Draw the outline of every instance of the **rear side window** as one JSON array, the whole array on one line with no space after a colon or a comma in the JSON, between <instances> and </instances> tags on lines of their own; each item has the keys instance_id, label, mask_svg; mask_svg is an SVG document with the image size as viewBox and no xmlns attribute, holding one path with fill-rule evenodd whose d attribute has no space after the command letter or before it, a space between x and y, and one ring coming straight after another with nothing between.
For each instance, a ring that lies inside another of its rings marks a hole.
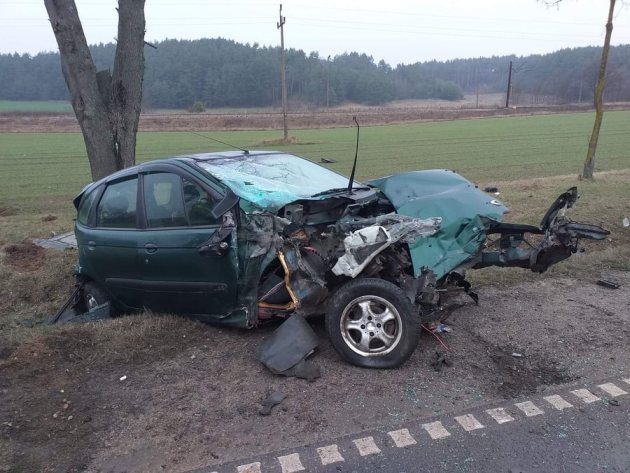
<instances>
[{"instance_id":1,"label":"rear side window","mask_svg":"<svg viewBox=\"0 0 630 473\"><path fill-rule=\"evenodd\" d=\"M93 189L87 194L82 197L78 212L77 218L79 223L83 225L88 225L90 212L92 208L99 193L98 189Z\"/></svg>"},{"instance_id":2,"label":"rear side window","mask_svg":"<svg viewBox=\"0 0 630 473\"><path fill-rule=\"evenodd\" d=\"M98 206L97 211L97 226L101 227L116 228L136 228L137 177L108 185Z\"/></svg>"}]
</instances>

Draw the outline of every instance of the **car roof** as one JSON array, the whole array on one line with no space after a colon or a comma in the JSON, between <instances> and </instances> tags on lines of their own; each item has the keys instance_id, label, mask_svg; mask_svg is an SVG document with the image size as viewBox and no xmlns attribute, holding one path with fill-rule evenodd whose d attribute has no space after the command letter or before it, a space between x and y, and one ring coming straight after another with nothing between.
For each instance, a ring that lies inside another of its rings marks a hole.
<instances>
[{"instance_id":1,"label":"car roof","mask_svg":"<svg viewBox=\"0 0 630 473\"><path fill-rule=\"evenodd\" d=\"M97 187L98 185L122 178L140 172L145 167L157 164L173 164L179 162L187 163L209 161L216 159L221 159L232 158L236 159L243 158L250 158L253 156L260 156L282 154L288 154L279 151L263 150L241 150L237 151L223 151L182 155L148 161L134 166L117 171L97 181L88 184L81 190L73 200L75 207L79 204L81 197L87 190Z\"/></svg>"}]
</instances>

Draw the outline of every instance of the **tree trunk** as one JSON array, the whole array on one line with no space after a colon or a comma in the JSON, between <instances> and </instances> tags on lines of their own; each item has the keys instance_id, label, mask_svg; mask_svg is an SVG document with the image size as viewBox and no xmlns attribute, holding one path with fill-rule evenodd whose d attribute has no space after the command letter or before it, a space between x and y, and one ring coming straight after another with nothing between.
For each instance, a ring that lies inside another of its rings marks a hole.
<instances>
[{"instance_id":1,"label":"tree trunk","mask_svg":"<svg viewBox=\"0 0 630 473\"><path fill-rule=\"evenodd\" d=\"M119 0L119 9L118 40L112 76L112 92L111 103L113 131L117 144L118 157L122 163L122 168L135 165L135 157L136 137L141 107L144 70L144 45L145 25L144 6L145 0Z\"/></svg>"},{"instance_id":2,"label":"tree trunk","mask_svg":"<svg viewBox=\"0 0 630 473\"><path fill-rule=\"evenodd\" d=\"M117 170L116 164L115 141L110 125L107 106L99 91L96 70L85 37L74 0L45 0L45 4L60 53L62 71L70 93L73 109L82 131L93 179L96 180Z\"/></svg>"},{"instance_id":3,"label":"tree trunk","mask_svg":"<svg viewBox=\"0 0 630 473\"><path fill-rule=\"evenodd\" d=\"M83 134L93 180L97 180L114 172L135 163L135 145L141 104L144 67L144 35L145 31L144 0L119 0L118 42L112 75L107 71L97 72L82 27L74 0L44 0L59 49L63 74L70 93L72 105Z\"/></svg>"},{"instance_id":4,"label":"tree trunk","mask_svg":"<svg viewBox=\"0 0 630 473\"><path fill-rule=\"evenodd\" d=\"M598 75L594 98L596 111L594 125L588 148L587 155L585 160L581 177L587 179L593 179L595 163L595 156L604 112L603 103L603 95L605 84L606 69L608 58L613 27L613 15L616 0L610 0L608 19L606 25L606 33Z\"/></svg>"}]
</instances>

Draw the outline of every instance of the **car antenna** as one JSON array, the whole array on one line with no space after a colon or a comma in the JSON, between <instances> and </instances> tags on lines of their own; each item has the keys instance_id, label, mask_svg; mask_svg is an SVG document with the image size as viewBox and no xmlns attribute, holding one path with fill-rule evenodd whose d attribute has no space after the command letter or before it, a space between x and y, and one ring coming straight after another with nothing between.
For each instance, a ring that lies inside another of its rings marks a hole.
<instances>
[{"instance_id":1,"label":"car antenna","mask_svg":"<svg viewBox=\"0 0 630 473\"><path fill-rule=\"evenodd\" d=\"M353 120L356 124L357 130L356 141L356 145L354 161L351 173L349 180L347 192L350 194L352 193L352 188L354 181L355 174L357 163L358 152L359 142L360 127L358 122L356 116L353 116Z\"/></svg>"},{"instance_id":2,"label":"car antenna","mask_svg":"<svg viewBox=\"0 0 630 473\"><path fill-rule=\"evenodd\" d=\"M224 145L240 150L244 152L244 154L249 155L249 150L242 148L239 147L217 139L192 131L189 131L189 133L193 134L212 141L217 142Z\"/></svg>"}]
</instances>

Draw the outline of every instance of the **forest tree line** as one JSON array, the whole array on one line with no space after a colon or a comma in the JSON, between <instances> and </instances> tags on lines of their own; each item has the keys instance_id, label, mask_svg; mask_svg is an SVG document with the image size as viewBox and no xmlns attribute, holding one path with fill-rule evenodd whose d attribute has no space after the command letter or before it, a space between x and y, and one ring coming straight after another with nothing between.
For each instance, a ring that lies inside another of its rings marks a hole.
<instances>
[{"instance_id":1,"label":"forest tree line","mask_svg":"<svg viewBox=\"0 0 630 473\"><path fill-rule=\"evenodd\" d=\"M374 105L402 99L432 99L455 100L462 99L464 94L505 92L509 62L514 63L513 92L554 97L557 102L592 102L601 49L595 46L560 50L550 54L521 57L508 56L421 62L393 67L384 61L376 62L371 56L354 52L323 59L315 52L308 54L301 50L287 49L287 91L290 102L316 106L334 105L351 102ZM279 48L240 43L222 38L194 40L167 40L156 43L157 49L145 47L146 63L144 90L144 107L167 108L186 108L198 100L210 107L253 107L278 105L280 99ZM47 52L34 55L0 54L0 100L65 100L69 96L61 72L58 53ZM630 100L630 45L611 47L605 100ZM109 43L90 47L97 69L111 68L116 45Z\"/></svg>"}]
</instances>

